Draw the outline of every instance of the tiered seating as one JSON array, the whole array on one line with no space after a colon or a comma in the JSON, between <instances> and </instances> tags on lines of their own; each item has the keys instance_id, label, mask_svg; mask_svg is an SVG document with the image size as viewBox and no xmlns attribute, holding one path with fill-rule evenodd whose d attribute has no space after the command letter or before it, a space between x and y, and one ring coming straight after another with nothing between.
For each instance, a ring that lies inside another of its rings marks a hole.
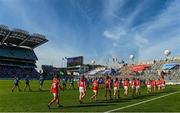
<instances>
[{"instance_id":1,"label":"tiered seating","mask_svg":"<svg viewBox=\"0 0 180 113\"><path fill-rule=\"evenodd\" d=\"M132 76L136 74L131 70L131 66L129 65L123 65L120 70L120 76L119 74L120 78L124 79L127 78L133 78L135 76Z\"/></svg>"},{"instance_id":2,"label":"tiered seating","mask_svg":"<svg viewBox=\"0 0 180 113\"><path fill-rule=\"evenodd\" d=\"M37 33L32 34L32 35L28 32L24 30L18 29L14 29L12 30L7 27L8 26L0 25L0 77L11 77L15 75L19 76L23 76L26 74L30 75L33 77L37 75L38 74L36 70L35 71L36 65L37 64L35 64L38 59L33 50L36 47L48 41L45 36Z\"/></svg>"}]
</instances>

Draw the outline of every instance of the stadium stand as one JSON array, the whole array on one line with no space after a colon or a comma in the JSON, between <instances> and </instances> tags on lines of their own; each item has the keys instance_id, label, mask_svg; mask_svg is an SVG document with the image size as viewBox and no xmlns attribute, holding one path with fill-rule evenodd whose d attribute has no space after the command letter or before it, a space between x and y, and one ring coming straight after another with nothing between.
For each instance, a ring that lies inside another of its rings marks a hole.
<instances>
[{"instance_id":1,"label":"stadium stand","mask_svg":"<svg viewBox=\"0 0 180 113\"><path fill-rule=\"evenodd\" d=\"M167 84L180 84L180 57L171 57L168 59L155 60L146 62L140 62L133 64L125 64L121 66L118 74L117 75L118 77L122 79L129 78L130 80L135 77L138 78L142 79L140 80L152 79L156 79L156 81L159 77L160 79L160 72L163 71L165 73L164 78L166 80ZM138 65L142 65L140 64L145 64L149 65L149 67L142 71L136 72L133 71L132 67ZM163 67L164 64L178 64L178 66L176 66L176 68L164 70Z\"/></svg>"},{"instance_id":2,"label":"stadium stand","mask_svg":"<svg viewBox=\"0 0 180 113\"><path fill-rule=\"evenodd\" d=\"M22 77L28 74L29 75L32 77L36 77L39 73L35 70L36 66L36 62L38 59L33 49L47 42L48 41L45 36L35 33L31 35L26 31L20 29L16 29L10 30L7 26L1 25L0 26L0 77L7 78L12 77L16 75Z\"/></svg>"},{"instance_id":3,"label":"stadium stand","mask_svg":"<svg viewBox=\"0 0 180 113\"><path fill-rule=\"evenodd\" d=\"M151 67L143 71L140 75L141 75L140 78L143 79L158 79L160 77L160 73L161 71L165 72L165 74L164 79L165 79L167 83L176 84L180 84L180 67L172 69L167 70L163 70L163 65L169 63L180 63L180 58L172 58L168 60L167 59L161 60L157 60L152 64L150 65Z\"/></svg>"}]
</instances>

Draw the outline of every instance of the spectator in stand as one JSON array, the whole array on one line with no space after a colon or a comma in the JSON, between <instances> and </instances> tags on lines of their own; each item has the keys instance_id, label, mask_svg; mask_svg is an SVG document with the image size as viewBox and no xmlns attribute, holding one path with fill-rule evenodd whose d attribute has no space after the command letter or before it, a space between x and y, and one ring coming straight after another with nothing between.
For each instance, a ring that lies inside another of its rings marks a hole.
<instances>
[{"instance_id":1,"label":"spectator in stand","mask_svg":"<svg viewBox=\"0 0 180 113\"><path fill-rule=\"evenodd\" d=\"M161 71L160 74L160 78L163 79L164 79L164 77L166 73L163 71Z\"/></svg>"}]
</instances>

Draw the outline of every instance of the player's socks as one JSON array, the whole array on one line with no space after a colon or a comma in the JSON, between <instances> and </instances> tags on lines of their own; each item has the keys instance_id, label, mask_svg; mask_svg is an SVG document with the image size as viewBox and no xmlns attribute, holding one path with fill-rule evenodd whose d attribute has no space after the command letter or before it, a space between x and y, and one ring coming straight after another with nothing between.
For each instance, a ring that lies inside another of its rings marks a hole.
<instances>
[{"instance_id":1,"label":"player's socks","mask_svg":"<svg viewBox=\"0 0 180 113\"><path fill-rule=\"evenodd\" d=\"M90 102L93 102L93 97L91 97L90 100Z\"/></svg>"},{"instance_id":2,"label":"player's socks","mask_svg":"<svg viewBox=\"0 0 180 113\"><path fill-rule=\"evenodd\" d=\"M57 104L58 109L59 107L63 107L61 104Z\"/></svg>"},{"instance_id":3,"label":"player's socks","mask_svg":"<svg viewBox=\"0 0 180 113\"><path fill-rule=\"evenodd\" d=\"M50 109L50 105L48 105L48 109Z\"/></svg>"},{"instance_id":4,"label":"player's socks","mask_svg":"<svg viewBox=\"0 0 180 113\"><path fill-rule=\"evenodd\" d=\"M82 104L82 100L79 100L80 104Z\"/></svg>"}]
</instances>

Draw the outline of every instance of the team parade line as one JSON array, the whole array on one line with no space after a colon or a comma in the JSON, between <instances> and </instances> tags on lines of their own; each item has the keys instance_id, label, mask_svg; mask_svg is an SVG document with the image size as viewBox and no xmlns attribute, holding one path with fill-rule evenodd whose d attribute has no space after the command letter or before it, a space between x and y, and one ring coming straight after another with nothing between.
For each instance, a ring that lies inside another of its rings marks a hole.
<instances>
[{"instance_id":1,"label":"team parade line","mask_svg":"<svg viewBox=\"0 0 180 113\"><path fill-rule=\"evenodd\" d=\"M138 79L134 78L131 81L127 78L120 83L119 79L117 78L112 79L110 76L106 76L105 80L104 81L105 97L105 99L107 102L109 98L111 100L116 99L120 99L120 87L123 87L124 89L124 96L128 96L129 91L131 88L132 92L132 95L133 97L138 96L140 95L140 91L142 82L137 78ZM60 79L59 75L54 75L54 77L52 81L52 85L50 89L50 91L53 95L53 99L49 102L48 107L50 110L52 104L56 104L58 108L59 107L62 107L62 103L60 103L60 99L59 90L65 91L64 90L64 84L62 87L60 84ZM156 92L156 87L158 88L158 92L159 92L164 89L165 89L165 83L164 79L160 78L157 80L149 80L151 79L146 80L145 84L146 86L148 95L150 95L152 91L155 92ZM81 76L78 82L79 94L79 103L82 104L87 92L87 83L86 79L83 74L83 76ZM92 83L92 88L93 94L90 98L91 103L92 102L97 100L98 91L99 87L99 83L97 78L95 77L94 76ZM112 95L113 92L113 96ZM113 91L112 90L113 88Z\"/></svg>"}]
</instances>

